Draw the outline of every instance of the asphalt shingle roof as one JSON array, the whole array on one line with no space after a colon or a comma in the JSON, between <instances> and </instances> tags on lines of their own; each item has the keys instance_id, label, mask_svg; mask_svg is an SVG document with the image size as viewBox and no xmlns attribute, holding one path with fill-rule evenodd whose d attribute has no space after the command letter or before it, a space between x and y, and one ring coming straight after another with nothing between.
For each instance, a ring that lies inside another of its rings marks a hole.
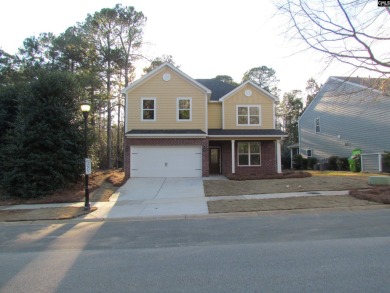
<instances>
[{"instance_id":1,"label":"asphalt shingle roof","mask_svg":"<svg viewBox=\"0 0 390 293\"><path fill-rule=\"evenodd\" d=\"M238 86L236 86L222 82L216 79L196 79L196 81L212 91L211 97L210 100L213 101L217 101L228 93L230 92Z\"/></svg>"}]
</instances>

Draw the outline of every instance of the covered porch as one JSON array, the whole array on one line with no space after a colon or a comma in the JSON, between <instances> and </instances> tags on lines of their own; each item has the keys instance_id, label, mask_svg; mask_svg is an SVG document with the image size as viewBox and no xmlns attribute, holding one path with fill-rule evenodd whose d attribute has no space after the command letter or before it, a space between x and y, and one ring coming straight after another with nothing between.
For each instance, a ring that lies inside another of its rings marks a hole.
<instances>
[{"instance_id":1,"label":"covered porch","mask_svg":"<svg viewBox=\"0 0 390 293\"><path fill-rule=\"evenodd\" d=\"M209 175L220 174L227 176L235 174L240 175L264 175L282 173L281 160L281 139L287 135L279 130L209 130L208 136L209 144Z\"/></svg>"}]
</instances>

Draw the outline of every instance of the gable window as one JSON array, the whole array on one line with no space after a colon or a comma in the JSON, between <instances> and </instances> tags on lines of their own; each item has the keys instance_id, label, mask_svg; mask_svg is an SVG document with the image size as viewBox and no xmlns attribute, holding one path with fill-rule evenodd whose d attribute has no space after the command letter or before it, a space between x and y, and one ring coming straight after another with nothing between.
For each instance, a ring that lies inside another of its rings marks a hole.
<instances>
[{"instance_id":1,"label":"gable window","mask_svg":"<svg viewBox=\"0 0 390 293\"><path fill-rule=\"evenodd\" d=\"M258 105L238 105L237 108L237 125L240 126L249 126L247 125L254 126L260 126L261 116L260 118L261 107Z\"/></svg>"},{"instance_id":2,"label":"gable window","mask_svg":"<svg viewBox=\"0 0 390 293\"><path fill-rule=\"evenodd\" d=\"M316 118L315 121L315 132L318 133L320 132L320 118Z\"/></svg>"},{"instance_id":3,"label":"gable window","mask_svg":"<svg viewBox=\"0 0 390 293\"><path fill-rule=\"evenodd\" d=\"M239 142L238 145L238 165L241 166L260 166L261 164L261 146L260 142Z\"/></svg>"},{"instance_id":4,"label":"gable window","mask_svg":"<svg viewBox=\"0 0 390 293\"><path fill-rule=\"evenodd\" d=\"M180 121L191 121L192 113L191 114L192 110L191 104L192 104L191 98L177 98L177 120Z\"/></svg>"},{"instance_id":5,"label":"gable window","mask_svg":"<svg viewBox=\"0 0 390 293\"><path fill-rule=\"evenodd\" d=\"M156 99L154 98L142 98L142 102L141 100L142 106L142 120L145 121L155 121L156 119Z\"/></svg>"}]
</instances>

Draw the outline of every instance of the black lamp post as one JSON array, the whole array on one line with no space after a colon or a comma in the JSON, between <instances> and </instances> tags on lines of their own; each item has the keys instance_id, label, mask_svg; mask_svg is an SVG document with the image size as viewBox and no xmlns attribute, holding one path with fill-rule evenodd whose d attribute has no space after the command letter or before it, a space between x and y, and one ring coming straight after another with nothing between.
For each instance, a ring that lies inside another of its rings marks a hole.
<instances>
[{"instance_id":1,"label":"black lamp post","mask_svg":"<svg viewBox=\"0 0 390 293\"><path fill-rule=\"evenodd\" d=\"M90 160L88 158L87 134L87 129L88 115L90 111L91 107L90 103L86 101L85 101L81 103L81 110L83 114L84 120L84 136L85 148L84 152L85 158L85 202L84 209L85 211L89 211L91 210L91 206L89 200L89 196L88 177L90 173L87 169L88 169L88 164L90 164Z\"/></svg>"}]
</instances>

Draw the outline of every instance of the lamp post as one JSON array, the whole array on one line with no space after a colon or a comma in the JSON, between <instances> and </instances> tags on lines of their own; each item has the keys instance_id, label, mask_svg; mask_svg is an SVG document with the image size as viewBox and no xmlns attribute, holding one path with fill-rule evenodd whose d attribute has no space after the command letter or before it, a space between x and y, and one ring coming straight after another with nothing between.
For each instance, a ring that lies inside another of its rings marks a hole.
<instances>
[{"instance_id":1,"label":"lamp post","mask_svg":"<svg viewBox=\"0 0 390 293\"><path fill-rule=\"evenodd\" d=\"M85 202L84 209L85 211L89 211L92 209L91 208L89 200L89 191L88 182L90 171L90 166L91 162L89 158L88 157L87 134L87 129L88 115L90 111L91 107L90 103L86 101L85 101L81 103L81 110L83 114L84 120L84 140L85 146L84 144L85 150L84 148L85 162Z\"/></svg>"}]
</instances>

